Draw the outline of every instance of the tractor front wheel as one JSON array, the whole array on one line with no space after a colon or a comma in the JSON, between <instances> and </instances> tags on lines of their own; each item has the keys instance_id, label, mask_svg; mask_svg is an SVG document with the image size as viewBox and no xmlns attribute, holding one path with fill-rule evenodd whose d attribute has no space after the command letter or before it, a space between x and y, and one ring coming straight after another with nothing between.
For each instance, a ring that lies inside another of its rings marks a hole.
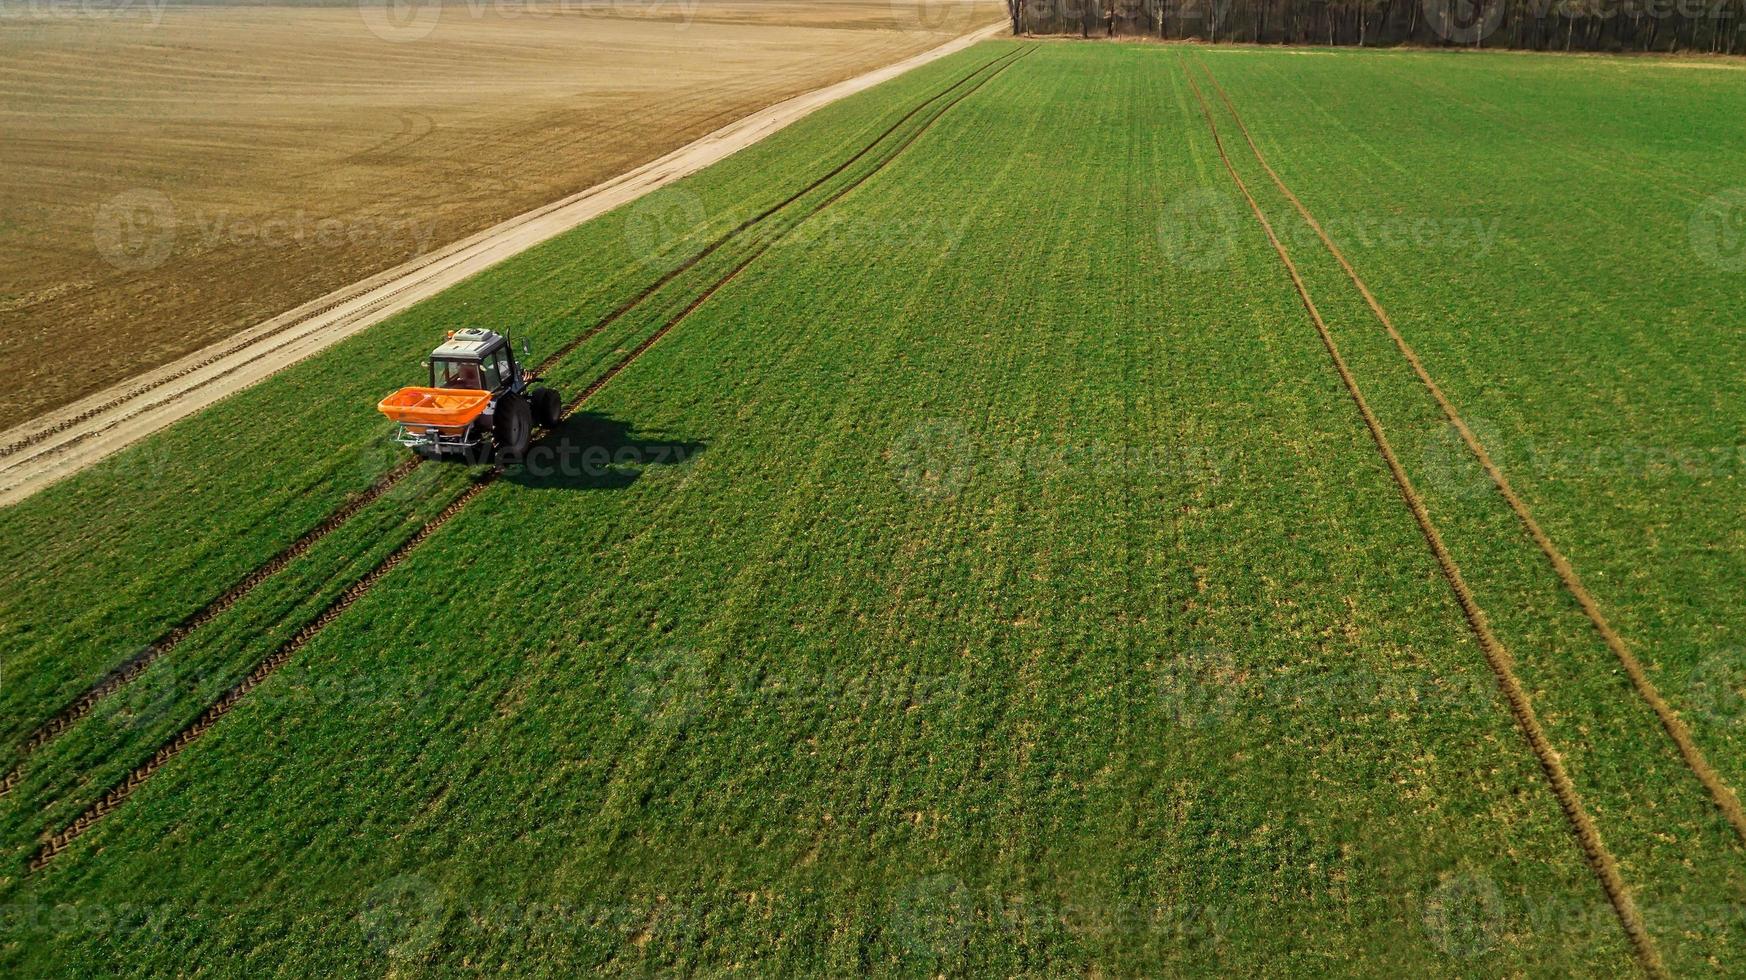
<instances>
[{"instance_id":1,"label":"tractor front wheel","mask_svg":"<svg viewBox=\"0 0 1746 980\"><path fill-rule=\"evenodd\" d=\"M506 456L517 458L524 456L531 442L532 414L527 400L516 396L504 396L495 408L493 432L496 453L500 460Z\"/></svg>"},{"instance_id":2,"label":"tractor front wheel","mask_svg":"<svg viewBox=\"0 0 1746 980\"><path fill-rule=\"evenodd\" d=\"M562 413L562 399L556 389L542 387L533 389L531 393L532 413L534 423L541 427L550 428L556 425Z\"/></svg>"}]
</instances>

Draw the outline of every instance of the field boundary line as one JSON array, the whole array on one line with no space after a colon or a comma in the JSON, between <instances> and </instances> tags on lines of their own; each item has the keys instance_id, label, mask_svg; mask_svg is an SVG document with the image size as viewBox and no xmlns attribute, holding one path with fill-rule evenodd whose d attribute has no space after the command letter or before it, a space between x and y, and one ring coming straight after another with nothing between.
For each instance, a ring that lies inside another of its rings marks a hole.
<instances>
[{"instance_id":1,"label":"field boundary line","mask_svg":"<svg viewBox=\"0 0 1746 980\"><path fill-rule=\"evenodd\" d=\"M315 527L250 572L215 599L188 616L86 690L31 734L19 751L19 760L0 781L0 799L8 795L21 779L23 762L90 712L104 698L116 692L181 643L189 634L235 605L258 587L412 473L425 461L416 455L397 465L364 492L345 502ZM789 206L856 163L926 109L999 62L1015 57L1011 54L993 56L913 108L845 161L779 202L746 219L627 300L576 337L566 342L532 369L532 375L541 376L581 346L730 241Z\"/></svg>"},{"instance_id":2,"label":"field boundary line","mask_svg":"<svg viewBox=\"0 0 1746 980\"><path fill-rule=\"evenodd\" d=\"M329 534L348 523L352 517L393 488L421 462L416 456L400 463L363 493L352 497L314 527L228 588L224 593L186 617L107 674L35 730L21 746L16 764L0 781L0 798L6 797L21 779L24 761L91 712L100 701L122 688L175 648L193 632L224 613L297 558L306 553Z\"/></svg>"},{"instance_id":3,"label":"field boundary line","mask_svg":"<svg viewBox=\"0 0 1746 980\"><path fill-rule=\"evenodd\" d=\"M977 29L909 58L768 106L640 166L580 192L529 211L367 279L322 296L146 374L125 381L0 434L0 472L8 481L0 487L0 506L11 505L178 420L274 374L462 280L598 216L726 158L830 104L991 38L1007 27L1005 20ZM143 407L137 403L146 395L168 388L163 397ZM229 381L212 390L221 377Z\"/></svg>"},{"instance_id":4,"label":"field boundary line","mask_svg":"<svg viewBox=\"0 0 1746 980\"><path fill-rule=\"evenodd\" d=\"M1255 156L1272 181L1314 231L1351 280L1393 342L1514 513L1626 673L1638 694L1650 707L1689 769L1706 789L1741 842L1746 844L1746 812L1735 792L1708 761L1680 717L1660 693L1643 664L1612 625L1570 561L1553 542L1487 450L1428 371L1417 351L1411 346L1341 249L1337 246L1311 212L1269 164L1232 102L1208 66L1201 62L1201 68L1228 109Z\"/></svg>"},{"instance_id":5,"label":"field boundary line","mask_svg":"<svg viewBox=\"0 0 1746 980\"><path fill-rule=\"evenodd\" d=\"M1378 417L1372 411L1287 249L1229 157L1210 107L1190 67L1179 57L1179 62L1207 121L1225 168L1247 201L1287 271L1339 375L1473 631L1515 719L1547 777L1554 794L1635 951L1640 966L1651 977L1669 976L1629 889L1567 771L1561 757L1542 726L1528 694L1515 673L1511 654L1494 632L1389 441Z\"/></svg>"},{"instance_id":6,"label":"field boundary line","mask_svg":"<svg viewBox=\"0 0 1746 980\"><path fill-rule=\"evenodd\" d=\"M247 676L213 703L193 722L155 752L60 832L47 836L29 864L30 871L39 871L98 822L123 804L137 788L215 724L323 630L368 593L375 584L411 556L412 552L506 472L496 467L466 488L408 539L333 600L318 616L255 666ZM770 238L592 382L564 407L562 417L566 419L753 263L794 228L817 215L885 169L956 106L1038 47L1033 43L1000 60L997 68L954 97L879 163L824 199L791 227ZM947 89L958 88L962 80Z\"/></svg>"}]
</instances>

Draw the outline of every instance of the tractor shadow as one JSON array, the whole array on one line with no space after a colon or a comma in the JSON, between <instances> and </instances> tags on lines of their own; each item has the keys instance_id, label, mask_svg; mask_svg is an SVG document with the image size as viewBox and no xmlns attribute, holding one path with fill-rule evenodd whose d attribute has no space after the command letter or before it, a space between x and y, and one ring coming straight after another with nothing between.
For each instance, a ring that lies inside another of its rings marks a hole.
<instances>
[{"instance_id":1,"label":"tractor shadow","mask_svg":"<svg viewBox=\"0 0 1746 980\"><path fill-rule=\"evenodd\" d=\"M519 486L550 490L592 490L625 488L637 481L648 467L680 465L705 450L706 443L694 440L676 441L638 437L632 424L593 412L577 412L550 430L538 434L523 459L509 463L502 478Z\"/></svg>"}]
</instances>

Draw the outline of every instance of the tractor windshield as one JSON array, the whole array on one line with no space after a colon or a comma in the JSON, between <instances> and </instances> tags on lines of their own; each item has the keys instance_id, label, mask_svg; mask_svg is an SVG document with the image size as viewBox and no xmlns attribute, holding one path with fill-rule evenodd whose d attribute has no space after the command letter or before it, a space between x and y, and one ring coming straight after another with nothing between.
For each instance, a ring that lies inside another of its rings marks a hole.
<instances>
[{"instance_id":1,"label":"tractor windshield","mask_svg":"<svg viewBox=\"0 0 1746 980\"><path fill-rule=\"evenodd\" d=\"M433 387L464 389L479 389L484 388L479 362L471 360L438 358L431 361L432 383Z\"/></svg>"}]
</instances>

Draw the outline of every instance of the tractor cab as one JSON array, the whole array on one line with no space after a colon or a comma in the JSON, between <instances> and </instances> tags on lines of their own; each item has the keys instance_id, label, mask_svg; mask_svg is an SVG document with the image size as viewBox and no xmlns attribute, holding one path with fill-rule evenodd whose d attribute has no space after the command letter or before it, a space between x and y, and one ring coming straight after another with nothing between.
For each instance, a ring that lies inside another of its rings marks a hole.
<instances>
[{"instance_id":1,"label":"tractor cab","mask_svg":"<svg viewBox=\"0 0 1746 980\"><path fill-rule=\"evenodd\" d=\"M484 390L498 392L517 379L517 367L512 349L506 337L487 330L467 329L456 332L433 351L429 362L432 387L440 388Z\"/></svg>"},{"instance_id":2,"label":"tractor cab","mask_svg":"<svg viewBox=\"0 0 1746 980\"><path fill-rule=\"evenodd\" d=\"M451 456L480 459L486 449L516 457L526 452L534 425L552 427L562 414L562 401L555 389L531 386L534 380L518 361L507 337L489 330L472 328L452 332L429 356L429 386L403 388L379 402L378 410L399 425L395 440L426 457Z\"/></svg>"}]
</instances>

